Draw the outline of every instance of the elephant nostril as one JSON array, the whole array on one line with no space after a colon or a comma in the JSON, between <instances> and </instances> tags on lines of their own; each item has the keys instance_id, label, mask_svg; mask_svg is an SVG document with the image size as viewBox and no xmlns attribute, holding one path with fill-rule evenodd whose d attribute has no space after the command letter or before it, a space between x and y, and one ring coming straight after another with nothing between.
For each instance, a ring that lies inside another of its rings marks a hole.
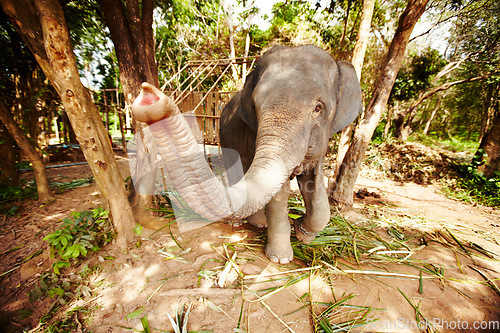
<instances>
[{"instance_id":1,"label":"elephant nostril","mask_svg":"<svg viewBox=\"0 0 500 333\"><path fill-rule=\"evenodd\" d=\"M151 105L155 103L159 100L159 97L152 93L148 92L146 92L143 97L140 103L141 106L147 106Z\"/></svg>"}]
</instances>

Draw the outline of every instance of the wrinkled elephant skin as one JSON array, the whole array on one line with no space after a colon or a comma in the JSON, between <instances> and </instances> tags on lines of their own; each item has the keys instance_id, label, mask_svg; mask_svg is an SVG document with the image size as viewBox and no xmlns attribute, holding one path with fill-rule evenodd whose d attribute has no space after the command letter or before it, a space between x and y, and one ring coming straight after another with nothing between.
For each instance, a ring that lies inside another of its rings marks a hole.
<instances>
[{"instance_id":1,"label":"wrinkled elephant skin","mask_svg":"<svg viewBox=\"0 0 500 333\"><path fill-rule=\"evenodd\" d=\"M174 163L175 169L183 168L184 162L189 169L189 177L179 174L178 190L184 198L183 192L191 198L190 206L199 213L209 211L206 215L220 219L247 218L250 223L268 228L268 242L265 255L274 262L287 263L293 259L293 253L290 243L291 226L288 218L287 203L289 192L289 180L296 175L307 212L303 218L295 222L296 237L306 243L312 241L318 232L325 227L330 218L330 210L323 175L324 158L330 137L350 124L362 111L360 86L354 69L351 64L341 61L337 62L326 52L315 46L275 47L263 55L256 67L247 77L243 89L232 98L222 112L220 122L221 145L238 153L223 153L224 164L227 170L241 159L245 176L228 174L229 187L225 187L208 175L202 154L193 160L182 161L171 153L172 149L185 149L196 144L195 139L187 143L181 124L176 122L178 111L158 90L146 85L132 108L136 119L149 123L161 154L168 163ZM155 122L165 117L173 124L157 126ZM211 186L195 187L197 178ZM223 199L214 204L213 200L219 196ZM172 148L176 141L180 141L177 148Z\"/></svg>"}]
</instances>

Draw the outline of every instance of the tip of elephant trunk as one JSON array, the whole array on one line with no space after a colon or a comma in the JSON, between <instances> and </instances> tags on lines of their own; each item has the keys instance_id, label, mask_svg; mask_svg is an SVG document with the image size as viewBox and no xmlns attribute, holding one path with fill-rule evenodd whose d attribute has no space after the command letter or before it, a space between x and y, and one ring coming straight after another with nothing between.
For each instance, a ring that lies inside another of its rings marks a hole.
<instances>
[{"instance_id":1,"label":"tip of elephant trunk","mask_svg":"<svg viewBox=\"0 0 500 333\"><path fill-rule=\"evenodd\" d=\"M142 89L138 97L137 97L132 105L132 113L135 119L135 120L151 124L169 117L179 111L173 100L168 97L159 89L148 83L144 82L142 85Z\"/></svg>"}]
</instances>

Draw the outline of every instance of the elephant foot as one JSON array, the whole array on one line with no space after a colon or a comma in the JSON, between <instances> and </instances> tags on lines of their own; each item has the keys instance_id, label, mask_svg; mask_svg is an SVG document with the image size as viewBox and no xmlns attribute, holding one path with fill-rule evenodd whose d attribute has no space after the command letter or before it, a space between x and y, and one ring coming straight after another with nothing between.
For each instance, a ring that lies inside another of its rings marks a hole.
<instances>
[{"instance_id":1,"label":"elephant foot","mask_svg":"<svg viewBox=\"0 0 500 333\"><path fill-rule=\"evenodd\" d=\"M248 217L247 218L247 222L252 225L259 228L266 228L267 226L267 219L265 214L263 210L262 210Z\"/></svg>"},{"instance_id":2,"label":"elephant foot","mask_svg":"<svg viewBox=\"0 0 500 333\"><path fill-rule=\"evenodd\" d=\"M286 246L272 246L268 244L266 248L266 255L272 262L280 264L286 264L290 263L293 259L293 251L291 245L289 244Z\"/></svg>"},{"instance_id":3,"label":"elephant foot","mask_svg":"<svg viewBox=\"0 0 500 333\"><path fill-rule=\"evenodd\" d=\"M317 233L310 232L304 229L301 224L300 220L295 220L294 223L296 238L302 242L302 243L307 244L314 240L317 235Z\"/></svg>"}]
</instances>

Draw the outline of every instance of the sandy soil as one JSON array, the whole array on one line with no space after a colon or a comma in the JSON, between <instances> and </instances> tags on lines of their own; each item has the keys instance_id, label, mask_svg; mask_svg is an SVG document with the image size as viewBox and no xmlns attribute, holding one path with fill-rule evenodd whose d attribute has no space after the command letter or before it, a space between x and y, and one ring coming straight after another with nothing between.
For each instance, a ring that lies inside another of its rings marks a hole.
<instances>
[{"instance_id":1,"label":"sandy soil","mask_svg":"<svg viewBox=\"0 0 500 333\"><path fill-rule=\"evenodd\" d=\"M425 186L379 179L359 178L357 187L379 194L381 198L356 199L354 209L345 217L351 222L362 225L375 224L381 232L393 224L402 227L405 233L419 235L448 229L465 242L473 242L496 254L496 259L459 254L450 237L439 242L429 238L424 246L413 249L411 258L443 268L445 279L423 273L422 293L419 292L419 271L407 265L370 262L358 265L339 258L338 267L346 269L345 263L351 265L352 273L326 274L322 269L313 269L311 276L299 282L271 293L269 288L282 286L290 276L297 276L312 269L296 259L290 265L277 266L266 259L261 246L264 231L218 223L180 234L175 227L154 233L153 229L165 224L166 220L158 220L152 229L144 229L135 246L125 254L111 244L66 273L69 279L85 265L95 268L87 283L92 290L91 294L62 307L55 318L63 318L71 308L85 307L91 310L87 314L72 312L71 319L80 322L84 331L105 332L123 332L143 329L140 319L146 316L153 330L174 331L166 313L173 315L182 305L191 306L187 328L192 331L235 332L313 332L311 309L305 302L333 302L354 294L346 303L352 306L337 309L331 314L330 321L340 323L353 316L357 306L372 307L368 317L377 321L361 327L351 327L352 331L418 332L425 331L425 324L418 329L416 309L432 324L434 329L443 332L457 332L500 331L500 323L500 290L495 291L492 285L500 286L500 270L499 257L500 215L498 210L472 206L448 199L434 186ZM51 262L44 236L55 229L61 219L68 216L70 212L95 208L101 200L94 184L58 195L55 203L41 207L32 202L22 202L19 216L0 216L0 274L0 328L7 327L19 332L37 327L39 321L56 303L49 297L30 302L26 294L37 285L41 273L50 269ZM49 177L66 181L90 176L88 166L76 166L49 170ZM240 271L240 277L231 270L223 284L220 276L230 257ZM123 157L118 161L125 177L128 164ZM384 271L386 275L372 275L373 271ZM297 269L306 270L293 273L279 273ZM479 329L489 324L490 330ZM210 279L201 275L216 277Z\"/></svg>"}]
</instances>

